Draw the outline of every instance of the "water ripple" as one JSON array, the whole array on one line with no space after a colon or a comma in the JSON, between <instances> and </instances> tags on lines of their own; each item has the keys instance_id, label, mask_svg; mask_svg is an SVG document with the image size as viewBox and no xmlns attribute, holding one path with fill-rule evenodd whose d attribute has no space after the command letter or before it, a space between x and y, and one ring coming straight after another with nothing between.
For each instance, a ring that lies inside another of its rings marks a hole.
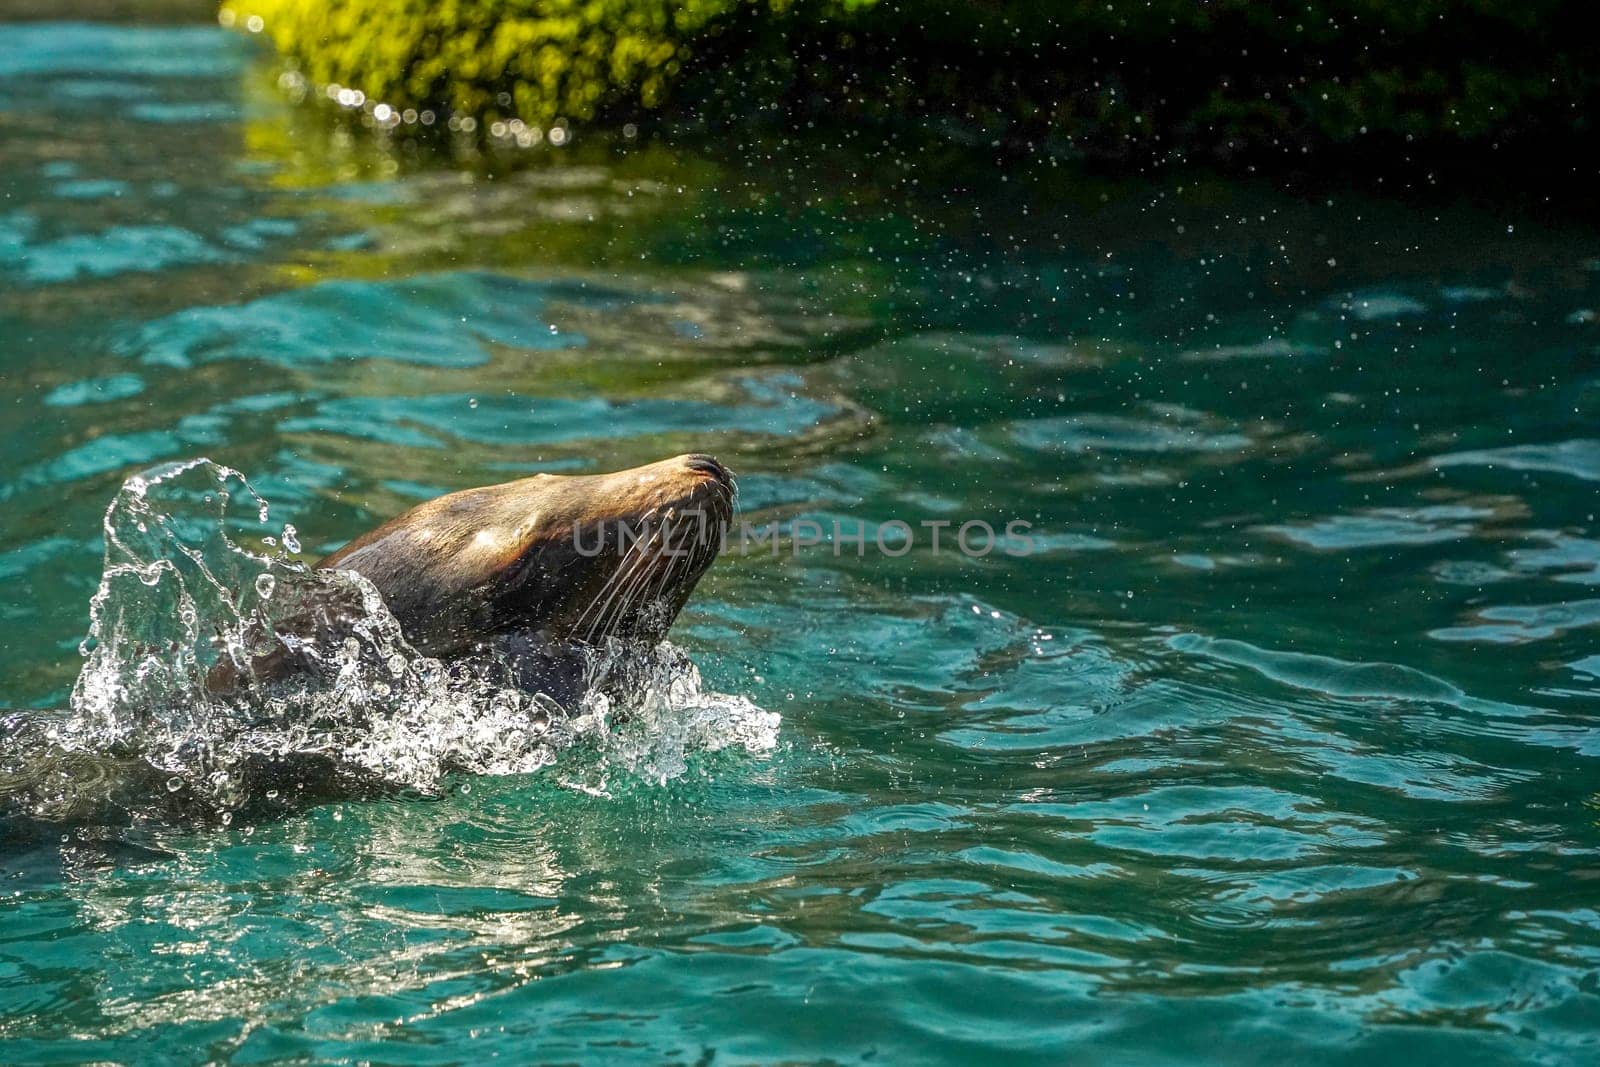
<instances>
[{"instance_id":1,"label":"water ripple","mask_svg":"<svg viewBox=\"0 0 1600 1067\"><path fill-rule=\"evenodd\" d=\"M468 272L418 277L396 282L331 281L230 307L188 309L144 325L119 343L120 352L145 364L182 368L221 359L252 359L288 367L313 366L346 359L378 359L445 367L471 367L489 361L489 345L504 345L536 352L583 345L582 335L560 333L543 319L552 286L498 275ZM573 287L561 286L558 291L573 295Z\"/></svg>"}]
</instances>

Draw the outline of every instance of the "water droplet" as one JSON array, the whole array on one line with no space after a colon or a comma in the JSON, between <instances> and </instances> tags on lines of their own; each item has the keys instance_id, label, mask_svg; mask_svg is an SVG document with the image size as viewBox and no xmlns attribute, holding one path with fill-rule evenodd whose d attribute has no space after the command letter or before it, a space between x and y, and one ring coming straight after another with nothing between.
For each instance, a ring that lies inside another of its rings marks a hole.
<instances>
[{"instance_id":1,"label":"water droplet","mask_svg":"<svg viewBox=\"0 0 1600 1067\"><path fill-rule=\"evenodd\" d=\"M468 404L469 408L476 409L479 405L478 398L474 397L468 399Z\"/></svg>"},{"instance_id":2,"label":"water droplet","mask_svg":"<svg viewBox=\"0 0 1600 1067\"><path fill-rule=\"evenodd\" d=\"M180 791L183 787L183 782L179 776L173 776L167 780L166 785L169 792L175 793Z\"/></svg>"},{"instance_id":3,"label":"water droplet","mask_svg":"<svg viewBox=\"0 0 1600 1067\"><path fill-rule=\"evenodd\" d=\"M286 550L291 553L299 553L301 550L301 545L298 539L296 528L291 524L286 524L283 529L283 545Z\"/></svg>"},{"instance_id":4,"label":"water droplet","mask_svg":"<svg viewBox=\"0 0 1600 1067\"><path fill-rule=\"evenodd\" d=\"M257 594L263 599L270 599L275 591L276 579L271 573L262 573L256 578L255 587Z\"/></svg>"}]
</instances>

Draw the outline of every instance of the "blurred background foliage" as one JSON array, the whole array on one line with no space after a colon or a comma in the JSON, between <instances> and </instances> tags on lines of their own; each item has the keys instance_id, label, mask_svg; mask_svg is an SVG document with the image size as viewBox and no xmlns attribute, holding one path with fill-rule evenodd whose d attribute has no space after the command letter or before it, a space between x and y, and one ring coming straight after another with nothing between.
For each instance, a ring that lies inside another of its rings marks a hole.
<instances>
[{"instance_id":1,"label":"blurred background foliage","mask_svg":"<svg viewBox=\"0 0 1600 1067\"><path fill-rule=\"evenodd\" d=\"M472 118L474 126L663 120L700 126L813 121L930 123L961 139L1138 164L1188 158L1250 163L1297 158L1329 150L1381 159L1399 151L1418 158L1534 151L1574 167L1565 152L1590 137L1599 83L1588 4L1567 0L1137 0L334 0L226 0L223 22L264 32L313 87L336 85L360 91L367 103Z\"/></svg>"}]
</instances>

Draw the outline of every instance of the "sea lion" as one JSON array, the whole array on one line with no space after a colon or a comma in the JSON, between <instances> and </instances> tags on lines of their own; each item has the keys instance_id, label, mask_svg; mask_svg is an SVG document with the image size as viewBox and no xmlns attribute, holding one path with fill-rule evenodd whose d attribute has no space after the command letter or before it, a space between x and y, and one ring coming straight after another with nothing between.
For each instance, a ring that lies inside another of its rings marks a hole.
<instances>
[{"instance_id":1,"label":"sea lion","mask_svg":"<svg viewBox=\"0 0 1600 1067\"><path fill-rule=\"evenodd\" d=\"M613 638L646 646L658 643L721 548L737 490L730 471L710 455L695 453L609 474L578 476L543 474L503 484L451 493L414 507L322 559L316 569L357 571L377 589L408 642L425 654L449 662L509 669L511 683L569 705L580 694L583 653ZM297 649L328 647L360 613L359 604L324 598L276 628L298 637L244 663L223 659L207 681L213 692L228 692L315 667Z\"/></svg>"},{"instance_id":2,"label":"sea lion","mask_svg":"<svg viewBox=\"0 0 1600 1067\"><path fill-rule=\"evenodd\" d=\"M628 656L612 657L606 674L595 677L593 651L615 640L636 648L658 643L719 551L733 512L737 486L727 468L707 454L690 454L614 473L588 476L537 475L522 480L445 495L408 510L316 563L316 570L358 572L378 591L410 645L458 670L477 672L547 697L546 709L573 707L592 684L619 691L631 684ZM131 749L89 753L62 749L51 736L60 714L22 712L0 715L0 831L26 824L119 823L154 815L180 819L205 812L191 807L188 788L173 790L171 774ZM307 583L293 609L257 626L240 647L225 648L204 679L211 696L241 706L261 706L260 698L299 675L327 680L326 654L371 617L357 589L347 583ZM382 783L340 764L327 752L251 752L230 768L242 800L229 810L244 817L271 814L328 798L381 793Z\"/></svg>"},{"instance_id":3,"label":"sea lion","mask_svg":"<svg viewBox=\"0 0 1600 1067\"><path fill-rule=\"evenodd\" d=\"M660 640L719 549L723 530L731 519L735 488L729 470L708 454L691 454L609 474L586 476L539 475L499 485L451 493L413 508L324 558L316 567L357 571L376 586L408 638L421 652L452 659L498 636L512 634L541 641L598 643L611 636L654 643Z\"/></svg>"}]
</instances>

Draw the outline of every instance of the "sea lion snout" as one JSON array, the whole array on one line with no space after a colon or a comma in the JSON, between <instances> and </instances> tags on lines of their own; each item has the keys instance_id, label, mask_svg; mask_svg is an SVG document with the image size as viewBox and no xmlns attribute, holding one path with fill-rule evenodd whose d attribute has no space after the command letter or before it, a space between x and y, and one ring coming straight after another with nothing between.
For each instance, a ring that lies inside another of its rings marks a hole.
<instances>
[{"instance_id":1,"label":"sea lion snout","mask_svg":"<svg viewBox=\"0 0 1600 1067\"><path fill-rule=\"evenodd\" d=\"M676 457L598 477L603 481L613 482L620 486L631 483L642 491L642 496L619 488L616 492L590 491L590 510L611 511L615 517L621 517L631 509L641 516L657 507L687 502L687 498L696 497L712 490L709 495L716 497L727 497L735 488L732 472L712 455L705 453L688 453Z\"/></svg>"},{"instance_id":2,"label":"sea lion snout","mask_svg":"<svg viewBox=\"0 0 1600 1067\"><path fill-rule=\"evenodd\" d=\"M573 517L585 524L635 528L664 519L677 521L680 526L694 519L713 527L730 523L737 487L731 471L715 457L705 453L690 453L606 475L565 478L575 507Z\"/></svg>"},{"instance_id":3,"label":"sea lion snout","mask_svg":"<svg viewBox=\"0 0 1600 1067\"><path fill-rule=\"evenodd\" d=\"M726 486L732 486L731 472L713 456L703 453L692 453L679 457L689 469L709 476L718 482Z\"/></svg>"}]
</instances>

